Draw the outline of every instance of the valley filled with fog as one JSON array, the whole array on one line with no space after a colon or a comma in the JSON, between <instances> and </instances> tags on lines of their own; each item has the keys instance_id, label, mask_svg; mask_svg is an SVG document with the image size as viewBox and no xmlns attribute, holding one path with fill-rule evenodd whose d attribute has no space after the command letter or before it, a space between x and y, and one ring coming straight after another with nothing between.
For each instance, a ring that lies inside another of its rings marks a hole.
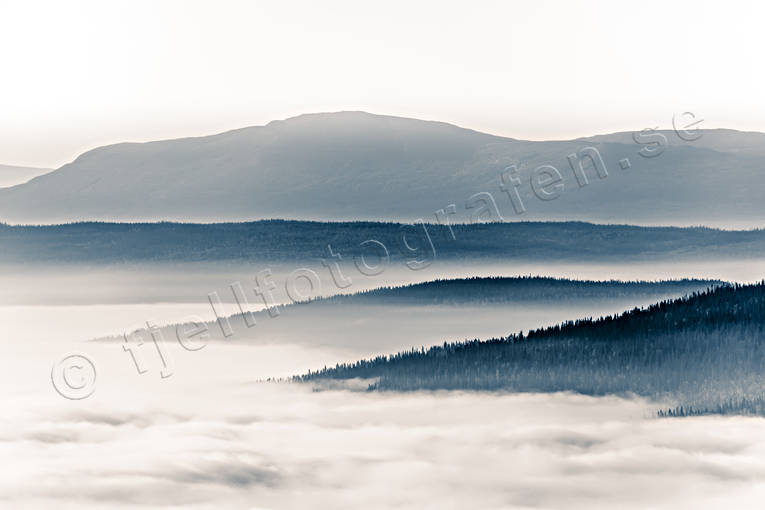
<instances>
[{"instance_id":1,"label":"valley filled with fog","mask_svg":"<svg viewBox=\"0 0 765 510\"><path fill-rule=\"evenodd\" d=\"M16 1L0 3L0 46L3 50L0 106L0 510L762 510L765 506L765 310L765 68L751 59L765 44L765 3L577 0L454 1L156 0Z\"/></svg>"},{"instance_id":2,"label":"valley filled with fog","mask_svg":"<svg viewBox=\"0 0 765 510\"><path fill-rule=\"evenodd\" d=\"M88 401L68 402L53 393L44 376L50 360L17 358L12 371L5 370L4 401L15 403L0 425L0 455L5 466L14 466L0 482L0 499L10 508L153 508L180 505L196 509L239 508L305 508L307 503L323 508L546 508L607 509L612 508L709 509L732 503L736 508L757 508L765 489L761 418L723 417L657 419L645 401L611 397L594 398L569 394L410 393L402 395L333 391L315 392L297 385L254 382L251 373L291 353L288 349L272 356L241 346L216 346L177 360L177 373L163 381L155 371L140 378L116 345L87 349L99 365L99 389ZM292 357L296 368L302 361Z\"/></svg>"},{"instance_id":3,"label":"valley filled with fog","mask_svg":"<svg viewBox=\"0 0 765 510\"><path fill-rule=\"evenodd\" d=\"M403 303L373 294L292 305L283 283L294 269L290 264L271 265L279 314L273 318L246 286L255 326L249 327L229 286L236 280L247 286L261 268L250 264L75 266L64 272L40 266L8 269L0 320L7 341L2 346L2 399L12 404L0 427L0 461L15 468L0 483L0 501L12 508L152 508L182 504L188 508L305 508L306 503L327 508L628 508L718 508L722 500L747 509L765 493L761 417L657 418L657 411L675 403L624 396L593 397L569 393L367 392L365 381L326 386L289 382L291 376L373 355L534 329L573 319L613 314L708 287L716 281L757 281L762 262L754 260L664 262L616 264L481 262L470 266L440 261L418 272L396 263L379 276L363 276L350 263L341 268L353 281L343 294L451 277L542 275L591 279L587 292L570 290L556 298L513 298L505 302L481 303L483 296L446 287L447 302ZM70 353L82 353L96 365L97 383L93 395L83 400L65 400L51 388L51 365ZM124 335L148 322L162 327L161 351L146 337L139 364L124 347ZM599 288L597 280L659 280L674 276L702 278L675 288ZM208 324L210 339L195 338L184 347L176 338L176 327L191 315ZM218 292L234 335L223 336L207 295ZM337 294L327 269L316 263L315 269L327 283L323 295Z\"/></svg>"},{"instance_id":4,"label":"valley filled with fog","mask_svg":"<svg viewBox=\"0 0 765 510\"><path fill-rule=\"evenodd\" d=\"M0 457L4 465L14 467L0 481L0 500L10 508L153 508L178 505L196 509L235 508L305 508L307 500L315 506L337 508L537 508L719 508L723 502L739 508L757 508L765 489L762 418L748 417L656 418L657 403L627 398L553 394L469 393L458 392L366 393L355 388L315 392L307 385L261 382L260 377L298 372L337 360L337 352L300 346L260 346L214 343L195 353L172 346L173 376L162 379L158 360L150 359L149 371L141 376L119 344L47 340L2 346L5 362L1 376L4 402L11 403L0 426ZM64 352L85 352L98 366L98 387L92 397L82 401L64 400L50 388L50 365ZM62 333L53 329L49 339Z\"/></svg>"}]
</instances>

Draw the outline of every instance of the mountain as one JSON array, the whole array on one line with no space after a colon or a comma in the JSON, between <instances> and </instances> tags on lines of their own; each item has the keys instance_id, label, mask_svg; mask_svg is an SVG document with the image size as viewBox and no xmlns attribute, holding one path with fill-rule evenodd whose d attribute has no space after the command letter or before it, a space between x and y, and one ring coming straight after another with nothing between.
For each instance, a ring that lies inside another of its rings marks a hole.
<instances>
[{"instance_id":1,"label":"mountain","mask_svg":"<svg viewBox=\"0 0 765 510\"><path fill-rule=\"evenodd\" d=\"M58 170L11 188L0 190L0 220L12 223L54 223L81 220L120 220L235 221L272 218L333 220L435 220L434 213L455 203L453 220L466 221L481 210L467 207L467 202L475 193L490 192L504 220L577 220L613 223L739 226L765 226L765 212L761 198L765 192L763 134L722 130L705 131L699 140L684 143L674 132L664 132L663 150L657 150L656 135L639 138L639 144L627 132L568 141L524 141L477 132L442 123L356 112L308 114L211 136L144 143L124 143L93 149ZM499 176L510 165L518 166L518 192L522 207L501 190ZM498 220L498 214L483 214L482 219Z\"/></svg>"},{"instance_id":2,"label":"mountain","mask_svg":"<svg viewBox=\"0 0 765 510\"><path fill-rule=\"evenodd\" d=\"M15 186L26 182L35 177L46 174L54 170L51 169L0 165L0 188Z\"/></svg>"},{"instance_id":3,"label":"mountain","mask_svg":"<svg viewBox=\"0 0 765 510\"><path fill-rule=\"evenodd\" d=\"M666 139L669 146L678 147L695 147L709 149L721 152L744 155L757 156L765 156L765 133L757 132L745 132L727 129L710 129L701 131L701 136L697 139L687 137L682 138L671 130L658 130ZM611 134L599 135L583 138L579 140L602 143L610 143L631 144L635 143L633 132L620 132Z\"/></svg>"},{"instance_id":4,"label":"mountain","mask_svg":"<svg viewBox=\"0 0 765 510\"><path fill-rule=\"evenodd\" d=\"M635 394L678 403L682 408L680 414L715 412L754 412L765 415L765 385L761 376L765 365L765 284L726 285L614 316L572 321L556 326L489 340L448 343L428 349L416 349L312 372L295 379L313 383L361 378L371 380L370 390L502 390L518 392L547 392L570 391L593 395L614 394Z\"/></svg>"},{"instance_id":5,"label":"mountain","mask_svg":"<svg viewBox=\"0 0 765 510\"><path fill-rule=\"evenodd\" d=\"M385 251L393 262L421 267L442 260L500 261L519 260L530 262L557 261L609 261L613 262L673 260L760 259L765 256L765 230L731 231L706 228L644 227L617 225L600 225L578 222L529 222L462 224L451 227L436 225L408 225L378 222L320 222L266 220L256 222L205 224L171 223L81 223L47 226L22 226L0 225L0 263L81 263L236 261L265 261L277 263L291 261L317 262L330 258L328 245L348 263L361 256L378 257Z\"/></svg>"}]
</instances>

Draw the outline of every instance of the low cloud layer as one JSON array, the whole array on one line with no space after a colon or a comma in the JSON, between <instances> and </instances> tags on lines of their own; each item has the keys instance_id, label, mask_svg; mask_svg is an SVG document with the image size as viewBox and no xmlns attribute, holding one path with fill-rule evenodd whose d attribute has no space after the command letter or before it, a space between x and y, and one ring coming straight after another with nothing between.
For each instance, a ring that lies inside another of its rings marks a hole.
<instances>
[{"instance_id":1,"label":"low cloud layer","mask_svg":"<svg viewBox=\"0 0 765 510\"><path fill-rule=\"evenodd\" d=\"M167 350L173 360L173 376L162 379L159 360L151 344L144 346L147 372L139 375L129 354L117 343L84 343L67 340L73 330L49 328L45 341L28 341L27 324L38 325L21 314L11 341L0 343L0 397L4 405L0 428L0 508L27 509L260 509L493 509L679 509L760 508L765 492L765 422L762 418L717 417L656 419L656 403L611 397L595 398L565 394L546 395L453 393L379 394L335 389L323 391L295 384L258 382L265 377L299 373L343 360L342 353L300 345L247 345L214 341L200 351L189 352L171 343ZM68 353L84 351L98 369L94 394L76 402L62 398L51 386L51 364Z\"/></svg>"},{"instance_id":2,"label":"low cloud layer","mask_svg":"<svg viewBox=\"0 0 765 510\"><path fill-rule=\"evenodd\" d=\"M755 418L656 419L645 401L566 395L498 395L458 393L376 394L342 391L317 391L297 385L198 379L172 384L152 379L153 393L149 398L144 388L129 384L99 388L100 396L85 404L44 397L38 407L18 408L0 427L0 506L11 508L189 508L200 509L409 508L413 509L514 508L606 509L619 508L758 508L765 485L765 448L762 444L763 420Z\"/></svg>"}]
</instances>

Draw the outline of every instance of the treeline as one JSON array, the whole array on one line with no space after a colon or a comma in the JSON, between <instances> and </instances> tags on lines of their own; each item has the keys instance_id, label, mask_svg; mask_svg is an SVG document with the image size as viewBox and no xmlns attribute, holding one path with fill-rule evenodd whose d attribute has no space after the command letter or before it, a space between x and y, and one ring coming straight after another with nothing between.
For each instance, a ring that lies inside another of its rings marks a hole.
<instances>
[{"instance_id":1,"label":"treeline","mask_svg":"<svg viewBox=\"0 0 765 510\"><path fill-rule=\"evenodd\" d=\"M401 286L386 286L350 294L338 295L325 299L329 302L359 304L445 305L470 303L479 304L493 304L527 302L537 303L554 301L634 298L673 295L682 295L705 290L724 282L713 280L688 279L664 281L597 281L535 276L515 277L474 277L454 279L438 279L426 282Z\"/></svg>"},{"instance_id":2,"label":"treeline","mask_svg":"<svg viewBox=\"0 0 765 510\"><path fill-rule=\"evenodd\" d=\"M685 407L681 405L666 409L661 409L656 412L659 417L685 417L702 416L718 414L748 414L761 416L765 416L765 398L761 396L750 398L745 397L737 398L731 398L720 403L713 407L693 407L692 405Z\"/></svg>"},{"instance_id":3,"label":"treeline","mask_svg":"<svg viewBox=\"0 0 765 510\"><path fill-rule=\"evenodd\" d=\"M765 282L755 285L724 285L675 300L666 300L644 309L635 309L620 315L571 321L552 327L485 341L474 340L412 350L324 369L297 377L299 381L360 378L373 380L370 390L501 390L521 392L543 392L572 391L590 395L633 394L677 402L684 412L744 412L762 414L765 385L762 375L765 368L765 286Z\"/></svg>"},{"instance_id":4,"label":"treeline","mask_svg":"<svg viewBox=\"0 0 765 510\"><path fill-rule=\"evenodd\" d=\"M13 226L0 224L0 263L64 262L199 261L265 260L270 261L316 260L330 257L328 246L348 261L362 254L372 258L384 254L381 244L392 259L426 262L436 259L460 259L464 258L546 260L645 260L681 255L686 258L721 256L754 257L765 255L765 230L727 231L704 228L644 227L617 225L596 225L578 222L526 222L444 225L409 225L379 222L326 222L265 220L257 222L205 224L165 223L106 223L94 222L44 226ZM370 239L377 243L361 245Z\"/></svg>"}]
</instances>

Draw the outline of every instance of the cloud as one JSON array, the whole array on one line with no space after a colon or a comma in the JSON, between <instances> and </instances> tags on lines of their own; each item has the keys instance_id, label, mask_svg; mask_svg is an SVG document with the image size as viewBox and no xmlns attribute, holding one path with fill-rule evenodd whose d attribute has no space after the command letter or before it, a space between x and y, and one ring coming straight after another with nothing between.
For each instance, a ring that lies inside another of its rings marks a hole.
<instances>
[{"instance_id":1,"label":"cloud","mask_svg":"<svg viewBox=\"0 0 765 510\"><path fill-rule=\"evenodd\" d=\"M755 508L765 482L765 448L757 441L764 421L756 418L653 419L647 402L610 397L598 398L570 395L450 393L374 394L335 390L316 392L297 384L245 384L232 395L227 385L209 385L191 398L184 398L185 389L159 385L162 398L129 404L117 394L99 401L96 409L59 412L56 419L33 422L34 414L20 413L3 430L28 431L7 437L0 445L3 475L0 485L0 505L16 508L168 508L178 505L191 508L440 508L558 508L575 509L622 508L713 508L727 497L738 508Z\"/></svg>"}]
</instances>

